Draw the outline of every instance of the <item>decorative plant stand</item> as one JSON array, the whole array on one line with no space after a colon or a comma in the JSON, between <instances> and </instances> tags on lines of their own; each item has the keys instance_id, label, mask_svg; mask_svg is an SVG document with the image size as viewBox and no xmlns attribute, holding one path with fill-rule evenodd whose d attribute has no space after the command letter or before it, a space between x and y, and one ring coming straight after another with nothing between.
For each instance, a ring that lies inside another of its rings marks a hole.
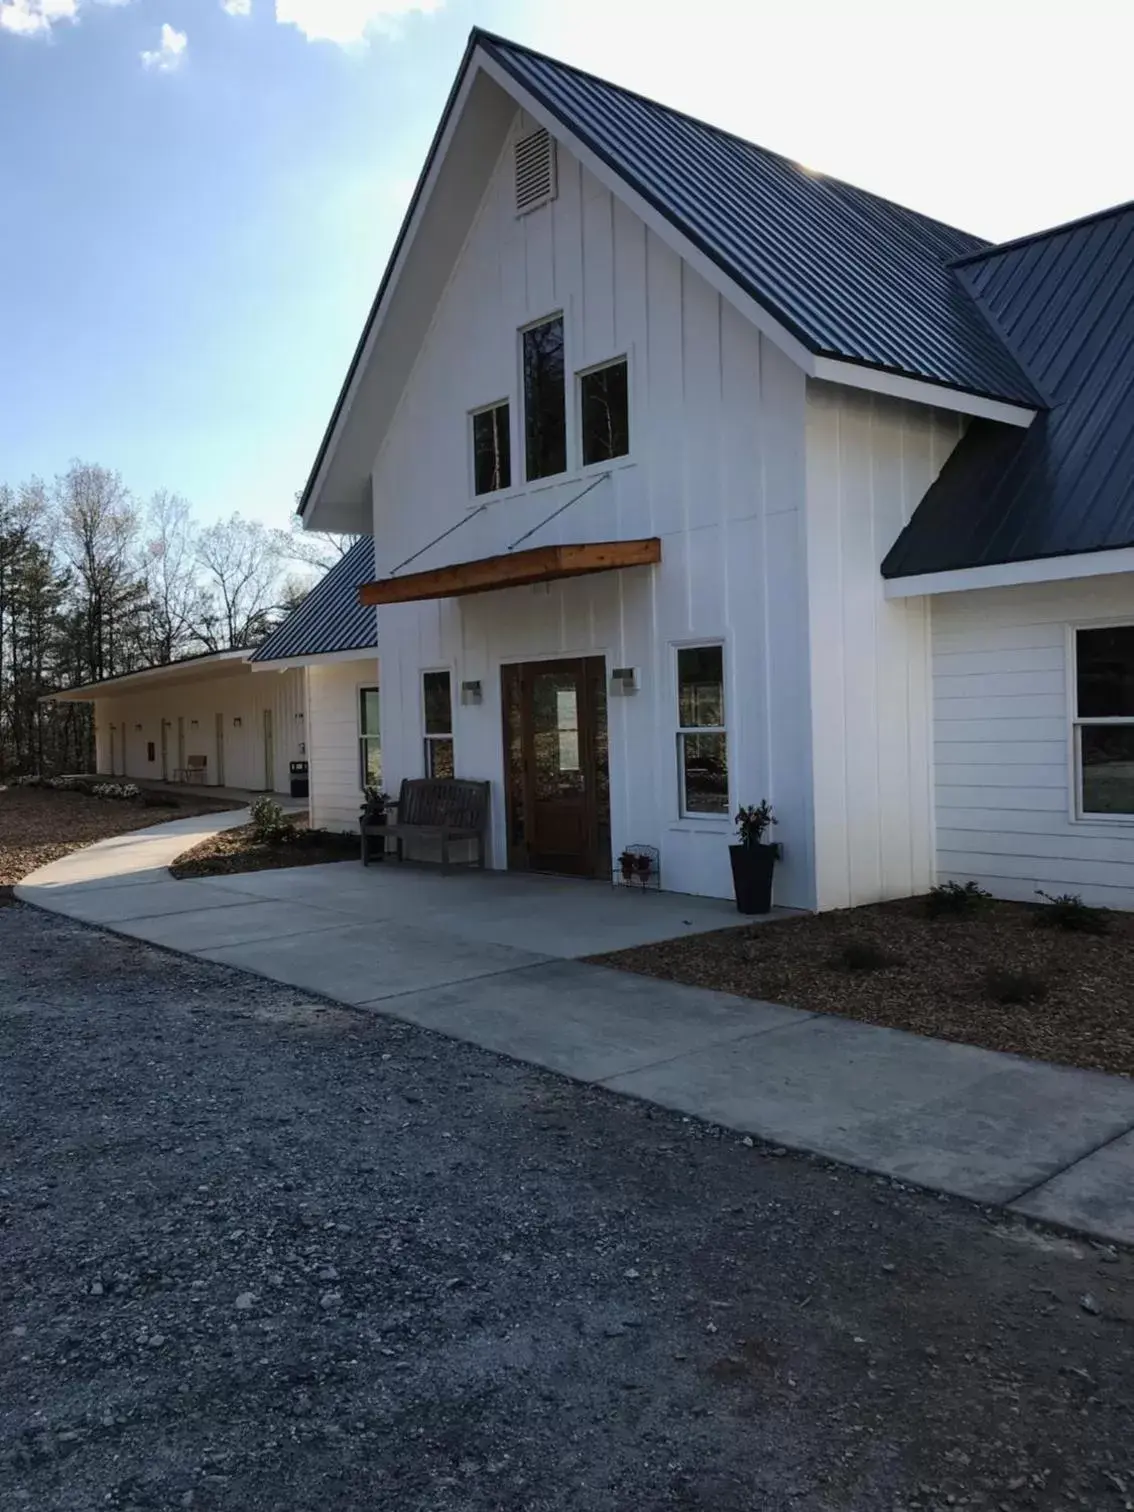
<instances>
[{"instance_id":1,"label":"decorative plant stand","mask_svg":"<svg viewBox=\"0 0 1134 1512\"><path fill-rule=\"evenodd\" d=\"M615 863L612 872L613 885L642 890L649 889L660 890L660 856L657 848L646 845L630 845L625 847Z\"/></svg>"}]
</instances>

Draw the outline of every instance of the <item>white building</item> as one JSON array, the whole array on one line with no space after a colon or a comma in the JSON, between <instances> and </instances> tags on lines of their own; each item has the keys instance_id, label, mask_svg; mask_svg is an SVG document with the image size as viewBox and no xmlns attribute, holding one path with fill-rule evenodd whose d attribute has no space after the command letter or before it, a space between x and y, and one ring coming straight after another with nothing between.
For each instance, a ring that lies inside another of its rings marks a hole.
<instances>
[{"instance_id":1,"label":"white building","mask_svg":"<svg viewBox=\"0 0 1134 1512\"><path fill-rule=\"evenodd\" d=\"M1130 489L1134 211L1128 209L998 249L516 46L475 32L300 506L307 528L372 533L382 664L385 780L451 772L492 782L491 865L604 876L624 845L657 846L665 888L720 896L731 892L727 851L737 806L771 798L778 816L777 903L826 909L921 892L942 876L974 877L1004 896L1069 889L1097 902L1134 902L1134 490ZM335 738L346 752L358 679L344 672L334 700Z\"/></svg>"}]
</instances>

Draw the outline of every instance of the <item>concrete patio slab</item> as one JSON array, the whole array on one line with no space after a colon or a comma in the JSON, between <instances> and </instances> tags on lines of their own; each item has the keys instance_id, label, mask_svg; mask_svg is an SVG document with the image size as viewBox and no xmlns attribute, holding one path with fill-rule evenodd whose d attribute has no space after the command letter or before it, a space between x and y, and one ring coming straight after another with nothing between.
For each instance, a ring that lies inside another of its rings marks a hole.
<instances>
[{"instance_id":1,"label":"concrete patio slab","mask_svg":"<svg viewBox=\"0 0 1134 1512\"><path fill-rule=\"evenodd\" d=\"M704 1046L727 1046L808 1018L800 1011L565 960L558 960L504 975L386 1000L376 998L359 1006L373 1007L417 1024L586 1081L599 1081L660 1061L669 1061Z\"/></svg>"},{"instance_id":2,"label":"concrete patio slab","mask_svg":"<svg viewBox=\"0 0 1134 1512\"><path fill-rule=\"evenodd\" d=\"M438 932L404 925L385 933L369 925L353 924L338 929L194 952L203 958L249 970L272 979L318 992L349 1005L372 1003L398 995L509 972L541 962L544 958L533 953L492 945L478 945Z\"/></svg>"},{"instance_id":3,"label":"concrete patio slab","mask_svg":"<svg viewBox=\"0 0 1134 1512\"><path fill-rule=\"evenodd\" d=\"M276 939L299 934L307 936L327 930L343 928L343 918L335 912L306 906L299 915L293 905L272 900L249 900L239 895L232 895L228 903L192 908L186 911L130 921L129 933L136 938L187 953Z\"/></svg>"},{"instance_id":4,"label":"concrete patio slab","mask_svg":"<svg viewBox=\"0 0 1134 1512\"><path fill-rule=\"evenodd\" d=\"M1126 1133L1075 1164L1012 1204L1012 1210L1025 1216L1053 1222L1123 1244L1134 1245L1134 1133Z\"/></svg>"},{"instance_id":5,"label":"concrete patio slab","mask_svg":"<svg viewBox=\"0 0 1134 1512\"><path fill-rule=\"evenodd\" d=\"M225 908L242 899L218 891L202 895L167 876L147 886L97 888L93 887L59 888L52 895L51 908L83 922L118 927L134 921L151 919L159 916L195 912L203 908Z\"/></svg>"},{"instance_id":6,"label":"concrete patio slab","mask_svg":"<svg viewBox=\"0 0 1134 1512\"><path fill-rule=\"evenodd\" d=\"M725 1047L708 1049L607 1081L609 1087L792 1146L979 1201L1007 1202L1134 1124L1134 1081L1027 1060L818 1014L807 1022Z\"/></svg>"}]
</instances>

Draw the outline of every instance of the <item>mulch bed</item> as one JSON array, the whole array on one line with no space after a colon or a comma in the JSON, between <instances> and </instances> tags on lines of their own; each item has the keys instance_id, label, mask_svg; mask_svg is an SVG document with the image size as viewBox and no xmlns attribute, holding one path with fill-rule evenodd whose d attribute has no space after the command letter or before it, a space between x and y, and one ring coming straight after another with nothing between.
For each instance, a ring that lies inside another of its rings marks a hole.
<instances>
[{"instance_id":1,"label":"mulch bed","mask_svg":"<svg viewBox=\"0 0 1134 1512\"><path fill-rule=\"evenodd\" d=\"M305 819L296 821L293 837L284 842L265 844L255 841L251 825L228 830L209 838L177 858L169 870L175 878L182 879L243 873L254 871L341 862L360 859L360 838L355 835L308 829Z\"/></svg>"},{"instance_id":2,"label":"mulch bed","mask_svg":"<svg viewBox=\"0 0 1134 1512\"><path fill-rule=\"evenodd\" d=\"M84 794L38 788L0 787L0 905L3 887L15 884L34 870L94 842L170 820L230 810L239 805L226 801L162 793L147 795L149 802L94 798Z\"/></svg>"},{"instance_id":3,"label":"mulch bed","mask_svg":"<svg viewBox=\"0 0 1134 1512\"><path fill-rule=\"evenodd\" d=\"M703 934L591 958L607 966L1065 1064L1134 1076L1134 915L1110 912L1108 933L1098 936L1036 926L1038 907L990 902L975 918L928 918L924 900L914 899ZM1027 972L1039 978L1047 993L1041 1001L1009 1004L996 1001L989 988L989 972ZM891 962L878 969L850 969L842 956L846 948L877 947Z\"/></svg>"}]
</instances>

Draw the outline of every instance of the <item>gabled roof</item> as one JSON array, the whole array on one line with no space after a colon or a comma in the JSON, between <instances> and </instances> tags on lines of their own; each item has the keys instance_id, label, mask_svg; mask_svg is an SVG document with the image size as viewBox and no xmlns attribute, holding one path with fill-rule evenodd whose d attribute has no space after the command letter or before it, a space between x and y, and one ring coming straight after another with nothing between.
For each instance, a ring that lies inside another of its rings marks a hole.
<instances>
[{"instance_id":1,"label":"gabled roof","mask_svg":"<svg viewBox=\"0 0 1134 1512\"><path fill-rule=\"evenodd\" d=\"M249 659L256 664L275 661L289 661L377 647L376 611L359 604L359 587L374 576L374 547L372 537L366 536L358 539L354 544L312 589L293 612L267 637Z\"/></svg>"},{"instance_id":2,"label":"gabled roof","mask_svg":"<svg viewBox=\"0 0 1134 1512\"><path fill-rule=\"evenodd\" d=\"M473 33L488 54L580 140L813 353L1031 407L1039 396L949 269L950 260L988 245L982 240L835 179L814 173L779 155L615 85L487 33Z\"/></svg>"},{"instance_id":3,"label":"gabled roof","mask_svg":"<svg viewBox=\"0 0 1134 1512\"><path fill-rule=\"evenodd\" d=\"M1134 204L1129 204L965 258L956 271L1051 405L1026 431L974 420L882 565L883 576L897 578L1134 546Z\"/></svg>"},{"instance_id":4,"label":"gabled roof","mask_svg":"<svg viewBox=\"0 0 1134 1512\"><path fill-rule=\"evenodd\" d=\"M301 500L299 514L321 529L358 530L370 501L366 484L377 446L487 185L519 103L537 111L617 182L683 246L698 254L751 309L760 309L793 357L816 364L832 362L876 370L895 381L931 385L955 407L980 414L1001 403L1031 412L1042 400L948 265L952 259L984 248L986 242L837 180L824 177L724 131L489 33L474 30Z\"/></svg>"}]
</instances>

